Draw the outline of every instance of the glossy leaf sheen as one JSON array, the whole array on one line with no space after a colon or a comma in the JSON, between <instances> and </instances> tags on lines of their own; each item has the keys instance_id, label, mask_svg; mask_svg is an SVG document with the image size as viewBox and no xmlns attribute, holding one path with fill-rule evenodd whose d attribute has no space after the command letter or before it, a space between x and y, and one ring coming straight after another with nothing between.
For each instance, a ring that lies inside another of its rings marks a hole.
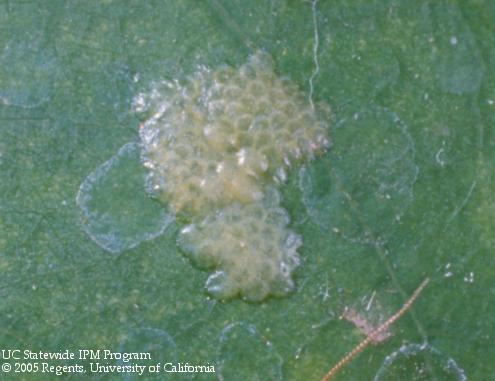
<instances>
[{"instance_id":1,"label":"glossy leaf sheen","mask_svg":"<svg viewBox=\"0 0 495 381\"><path fill-rule=\"evenodd\" d=\"M495 5L489 0L381 1L243 1L239 0L173 1L0 1L0 339L3 347L50 351L84 348L149 350L157 362L175 361L216 365L217 374L173 374L172 380L320 380L326 371L364 337L351 323L337 318L348 305L376 325L398 309L426 275L432 280L409 312L391 328L393 336L382 344L368 348L339 375L339 380L401 379L422 380L487 380L493 377L495 242L495 49ZM238 68L257 49L271 55L276 75L289 78L315 105L320 101L332 106L329 135L333 145L324 156L302 167L289 169L287 184L281 188L282 204L291 218L289 228L302 237L301 263L295 272L295 290L290 296L259 303L213 301L202 289L209 274L196 269L180 254L175 239L183 221L175 221L156 238L150 239L165 209L144 193L137 194L142 174L137 157L122 156L94 190L96 213L110 207L109 226L118 222L120 245L111 256L84 231L76 197L81 184L129 142L138 142L139 119L132 110L131 100L155 81L184 79L202 65L213 68L227 65ZM53 376L24 374L24 380L50 380ZM130 208L128 226L119 205ZM142 213L157 217L149 226Z\"/></svg>"}]
</instances>

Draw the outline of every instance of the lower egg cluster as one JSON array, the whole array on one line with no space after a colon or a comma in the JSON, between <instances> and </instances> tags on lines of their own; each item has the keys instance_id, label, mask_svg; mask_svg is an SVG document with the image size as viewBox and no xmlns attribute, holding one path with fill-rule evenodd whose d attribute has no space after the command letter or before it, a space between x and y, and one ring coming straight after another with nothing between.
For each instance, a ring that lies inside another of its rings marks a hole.
<instances>
[{"instance_id":1,"label":"lower egg cluster","mask_svg":"<svg viewBox=\"0 0 495 381\"><path fill-rule=\"evenodd\" d=\"M148 189L159 199L168 204L170 209L191 222L179 234L179 243L185 253L199 266L216 270L208 279L206 287L214 295L222 299L238 295L250 300L260 300L269 295L284 295L293 288L291 273L298 263L297 249L301 244L301 238L287 228L289 220L286 212L280 207L278 193L273 187L285 182L287 169L293 165L312 158L328 148L327 125L328 108L322 107L317 113L296 86L275 74L269 57L258 51L240 68L223 67L215 70L202 67L185 81L167 81L156 84L150 92L138 96L135 100L136 111L147 113L147 119L140 129L143 163L148 169Z\"/></svg>"},{"instance_id":2,"label":"lower egg cluster","mask_svg":"<svg viewBox=\"0 0 495 381\"><path fill-rule=\"evenodd\" d=\"M193 262L204 268L217 270L207 279L206 288L211 294L221 299L229 298L241 294L245 299L255 301L260 300L270 295L283 296L293 289L294 284L290 274L299 263L297 249L302 243L301 237L288 229L289 218L285 210L278 205L278 192L274 189L269 189L263 200L245 205L234 203L186 226L180 231L178 239L179 246Z\"/></svg>"}]
</instances>

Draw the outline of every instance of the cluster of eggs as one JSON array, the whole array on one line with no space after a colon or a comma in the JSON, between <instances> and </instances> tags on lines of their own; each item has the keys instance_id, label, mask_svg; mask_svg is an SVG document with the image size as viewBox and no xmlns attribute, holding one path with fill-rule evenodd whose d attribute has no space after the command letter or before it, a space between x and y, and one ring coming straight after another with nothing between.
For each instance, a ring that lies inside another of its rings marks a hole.
<instances>
[{"instance_id":1,"label":"cluster of eggs","mask_svg":"<svg viewBox=\"0 0 495 381\"><path fill-rule=\"evenodd\" d=\"M148 111L148 118L140 130L143 163L148 169L148 188L159 199L167 203L172 211L192 222L181 230L178 241L183 250L200 266L216 270L207 281L207 289L221 299L238 295L250 300L260 300L269 295L283 295L293 288L291 273L298 263L297 249L301 243L301 238L287 228L289 220L286 212L280 207L278 193L273 187L284 182L288 168L325 150L329 145L325 108L317 112L294 84L278 77L268 56L258 51L240 68L223 67L215 70L202 67L185 81L166 81L156 84L152 91L138 96L135 101L137 111Z\"/></svg>"},{"instance_id":2,"label":"cluster of eggs","mask_svg":"<svg viewBox=\"0 0 495 381\"><path fill-rule=\"evenodd\" d=\"M283 296L295 287L290 273L300 264L297 249L302 243L300 236L288 229L289 218L287 212L279 206L279 194L274 188L268 188L261 202L257 202L245 204L233 203L197 222L186 226L181 230L178 240L180 246L189 258L201 267L216 270L208 279L206 287L209 292L220 299L226 299L239 294L249 300L260 300L268 295Z\"/></svg>"}]
</instances>

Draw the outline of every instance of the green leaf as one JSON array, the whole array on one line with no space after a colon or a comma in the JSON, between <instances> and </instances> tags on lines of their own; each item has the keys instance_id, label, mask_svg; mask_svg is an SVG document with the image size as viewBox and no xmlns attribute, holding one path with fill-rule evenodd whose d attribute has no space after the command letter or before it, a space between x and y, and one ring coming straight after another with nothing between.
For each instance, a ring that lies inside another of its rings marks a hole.
<instances>
[{"instance_id":1,"label":"green leaf","mask_svg":"<svg viewBox=\"0 0 495 381\"><path fill-rule=\"evenodd\" d=\"M335 378L343 380L490 380L493 376L495 241L495 60L495 4L489 0L374 1L209 0L152 1L129 0L28 2L7 0L0 3L0 336L2 348L50 351L88 349L151 352L153 363L175 362L215 366L216 373L163 373L163 380L320 380L327 370L364 338L356 327L340 317L345 307L353 308L374 326L396 312L425 277L431 277L431 283L404 317L392 326L392 338L366 350ZM296 291L287 297L256 303L214 301L202 289L208 273L194 267L179 251L175 241L180 222L170 223L165 207L146 195L137 152L120 147L136 147L140 122L131 107L133 98L155 81L183 79L199 67L240 66L258 48L272 56L277 75L291 79L314 103L325 102L333 108L329 134L333 144L328 153L290 172L288 182L282 187L283 205L291 217L291 228L302 236L301 263L296 272ZM88 371L84 379L141 379L136 374L94 374ZM51 380L55 375L49 373L23 374L23 380ZM85 213L76 200L80 188L89 197ZM78 379L84 376L64 374L63 379Z\"/></svg>"}]
</instances>

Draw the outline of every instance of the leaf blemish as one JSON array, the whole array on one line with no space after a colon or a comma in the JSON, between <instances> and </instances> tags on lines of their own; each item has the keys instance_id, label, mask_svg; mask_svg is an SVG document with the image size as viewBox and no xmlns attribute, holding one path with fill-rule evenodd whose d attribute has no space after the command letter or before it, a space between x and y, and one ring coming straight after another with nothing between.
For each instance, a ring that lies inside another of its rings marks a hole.
<instances>
[{"instance_id":1,"label":"leaf blemish","mask_svg":"<svg viewBox=\"0 0 495 381\"><path fill-rule=\"evenodd\" d=\"M321 381L328 381L349 363L370 344L386 340L388 330L390 326L407 312L423 290L429 283L430 279L426 278L418 287L398 311L391 316L384 322L370 332L362 332L366 334L366 338L362 341L349 352L327 372ZM367 322L364 322L364 329L367 330L371 328ZM363 323L360 318L356 319L353 317L359 324Z\"/></svg>"}]
</instances>

